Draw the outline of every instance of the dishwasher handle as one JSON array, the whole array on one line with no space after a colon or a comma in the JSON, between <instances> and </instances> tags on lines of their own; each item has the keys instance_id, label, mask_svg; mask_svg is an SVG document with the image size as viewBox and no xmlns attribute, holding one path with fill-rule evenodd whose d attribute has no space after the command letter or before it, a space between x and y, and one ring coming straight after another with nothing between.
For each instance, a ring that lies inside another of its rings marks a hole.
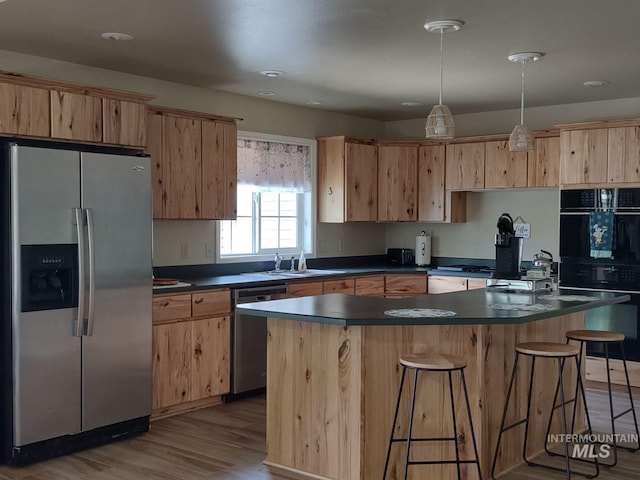
<instances>
[{"instance_id":1,"label":"dishwasher handle","mask_svg":"<svg viewBox=\"0 0 640 480\"><path fill-rule=\"evenodd\" d=\"M280 299L286 297L287 293L287 286L273 286L271 287L261 287L241 289L235 289L233 297L235 305L236 304L248 303L262 301Z\"/></svg>"}]
</instances>

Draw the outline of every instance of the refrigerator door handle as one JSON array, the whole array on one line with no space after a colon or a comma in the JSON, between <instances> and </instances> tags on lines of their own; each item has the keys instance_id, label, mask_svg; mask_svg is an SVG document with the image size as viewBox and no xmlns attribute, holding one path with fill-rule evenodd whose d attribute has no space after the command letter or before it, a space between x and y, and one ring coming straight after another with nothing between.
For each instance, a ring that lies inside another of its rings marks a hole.
<instances>
[{"instance_id":1,"label":"refrigerator door handle","mask_svg":"<svg viewBox=\"0 0 640 480\"><path fill-rule=\"evenodd\" d=\"M78 263L78 296L77 319L74 336L83 336L84 318L85 296L85 257L84 214L83 209L79 208L74 209L76 228L77 228L78 250L78 255L77 259Z\"/></svg>"},{"instance_id":2,"label":"refrigerator door handle","mask_svg":"<svg viewBox=\"0 0 640 480\"><path fill-rule=\"evenodd\" d=\"M95 239L94 230L93 213L91 207L86 209L87 221L87 229L89 274L89 300L88 321L86 333L87 336L92 336L95 316L95 291L96 287L95 264Z\"/></svg>"}]
</instances>

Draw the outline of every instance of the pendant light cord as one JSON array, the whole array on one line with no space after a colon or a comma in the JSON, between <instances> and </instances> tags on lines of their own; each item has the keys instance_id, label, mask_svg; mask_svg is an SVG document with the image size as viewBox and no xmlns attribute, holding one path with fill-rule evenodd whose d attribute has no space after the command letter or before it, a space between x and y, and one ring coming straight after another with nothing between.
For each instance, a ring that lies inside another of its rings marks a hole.
<instances>
[{"instance_id":1,"label":"pendant light cord","mask_svg":"<svg viewBox=\"0 0 640 480\"><path fill-rule=\"evenodd\" d=\"M525 67L526 61L522 60L522 77L521 98L521 110L520 121L520 125L524 125L524 102L525 80Z\"/></svg>"},{"instance_id":2,"label":"pendant light cord","mask_svg":"<svg viewBox=\"0 0 640 480\"><path fill-rule=\"evenodd\" d=\"M441 36L440 41L440 77L439 100L439 105L442 105L442 100L443 78L443 44L444 28L441 28L440 31Z\"/></svg>"}]
</instances>

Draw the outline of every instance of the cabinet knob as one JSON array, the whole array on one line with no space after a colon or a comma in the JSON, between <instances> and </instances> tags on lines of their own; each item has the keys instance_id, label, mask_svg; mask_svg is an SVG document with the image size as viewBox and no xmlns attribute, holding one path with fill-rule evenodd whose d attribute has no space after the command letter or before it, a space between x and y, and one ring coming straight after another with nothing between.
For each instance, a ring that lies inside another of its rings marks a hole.
<instances>
[{"instance_id":1,"label":"cabinet knob","mask_svg":"<svg viewBox=\"0 0 640 480\"><path fill-rule=\"evenodd\" d=\"M328 190L328 195L332 196L331 195L333 194L332 187L329 187Z\"/></svg>"}]
</instances>

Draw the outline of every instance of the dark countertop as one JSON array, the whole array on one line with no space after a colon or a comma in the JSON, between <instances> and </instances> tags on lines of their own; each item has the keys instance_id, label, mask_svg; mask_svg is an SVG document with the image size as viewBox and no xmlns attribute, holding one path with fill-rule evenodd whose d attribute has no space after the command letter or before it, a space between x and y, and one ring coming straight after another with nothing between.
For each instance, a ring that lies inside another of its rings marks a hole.
<instances>
[{"instance_id":1,"label":"dark countertop","mask_svg":"<svg viewBox=\"0 0 640 480\"><path fill-rule=\"evenodd\" d=\"M537 294L496 292L483 289L430 295L421 295L405 298L387 298L333 294L276 300L242 304L236 307L239 312L256 316L341 325L346 326L371 325L443 325L488 324L520 324L577 312L606 305L628 301L630 297L622 293L582 291L565 289ZM428 309L453 310L457 315L448 317L422 317L410 318L385 315L385 311L396 309L415 309L415 308ZM488 307L493 304L548 305L555 309L542 311L498 310ZM541 298L546 295L575 295L591 297L593 301L581 301L549 300Z\"/></svg>"},{"instance_id":2,"label":"dark countertop","mask_svg":"<svg viewBox=\"0 0 640 480\"><path fill-rule=\"evenodd\" d=\"M153 294L177 293L216 288L246 288L264 286L281 285L285 283L297 281L306 281L325 280L329 278L338 278L346 276L373 274L422 274L486 278L491 275L485 273L443 271L436 268L411 266L403 267L388 267L383 266L367 268L343 268L327 269L327 274L302 275L290 274L284 271L282 275L259 272L252 272L196 278L180 277L180 281L191 285L183 286L176 286L154 287ZM339 271L342 273L330 273Z\"/></svg>"}]
</instances>

